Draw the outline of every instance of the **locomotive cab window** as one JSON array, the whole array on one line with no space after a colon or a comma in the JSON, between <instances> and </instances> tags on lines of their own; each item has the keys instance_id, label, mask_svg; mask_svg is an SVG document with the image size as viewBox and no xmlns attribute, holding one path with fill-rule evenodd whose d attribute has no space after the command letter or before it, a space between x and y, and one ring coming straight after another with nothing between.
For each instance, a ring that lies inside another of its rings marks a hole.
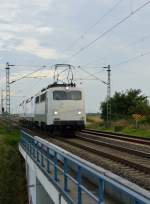
<instances>
[{"instance_id":1,"label":"locomotive cab window","mask_svg":"<svg viewBox=\"0 0 150 204\"><path fill-rule=\"evenodd\" d=\"M70 91L67 96L68 99L66 100L81 100L81 91Z\"/></svg>"},{"instance_id":2,"label":"locomotive cab window","mask_svg":"<svg viewBox=\"0 0 150 204\"><path fill-rule=\"evenodd\" d=\"M39 97L38 95L35 99L35 103L39 103Z\"/></svg>"},{"instance_id":3,"label":"locomotive cab window","mask_svg":"<svg viewBox=\"0 0 150 204\"><path fill-rule=\"evenodd\" d=\"M68 92L62 91L54 91L53 94L53 99L56 100L81 100L82 95L81 97L81 91L68 91L70 92L66 91Z\"/></svg>"},{"instance_id":4,"label":"locomotive cab window","mask_svg":"<svg viewBox=\"0 0 150 204\"><path fill-rule=\"evenodd\" d=\"M46 93L45 93L41 95L40 98L40 102L41 102L45 101L46 97Z\"/></svg>"}]
</instances>

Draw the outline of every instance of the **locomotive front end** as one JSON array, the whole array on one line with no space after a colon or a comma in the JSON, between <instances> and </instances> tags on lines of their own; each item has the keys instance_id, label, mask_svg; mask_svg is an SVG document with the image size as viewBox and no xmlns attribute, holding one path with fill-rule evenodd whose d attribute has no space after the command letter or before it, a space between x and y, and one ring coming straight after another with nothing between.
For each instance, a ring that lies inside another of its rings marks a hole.
<instances>
[{"instance_id":1,"label":"locomotive front end","mask_svg":"<svg viewBox=\"0 0 150 204\"><path fill-rule=\"evenodd\" d=\"M67 87L62 87L56 88L54 89L52 94L53 102L53 108L52 112L53 118L53 125L58 128L58 127L62 129L67 129L80 130L84 128L85 126L85 111L84 98L83 93L79 88L66 86Z\"/></svg>"}]
</instances>

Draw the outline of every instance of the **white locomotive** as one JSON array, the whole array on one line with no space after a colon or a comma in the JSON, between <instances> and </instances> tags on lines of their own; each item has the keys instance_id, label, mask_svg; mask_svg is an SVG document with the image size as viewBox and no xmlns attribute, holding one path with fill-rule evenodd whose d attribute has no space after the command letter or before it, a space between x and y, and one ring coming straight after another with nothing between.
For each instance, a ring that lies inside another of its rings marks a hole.
<instances>
[{"instance_id":1,"label":"white locomotive","mask_svg":"<svg viewBox=\"0 0 150 204\"><path fill-rule=\"evenodd\" d=\"M80 130L84 128L85 124L85 112L84 97L83 93L81 89L76 87L76 85L72 83L70 84L59 84L55 83L51 85L50 85L45 89L43 89L33 97L30 98L25 101L22 102L19 107L19 116L22 122L27 125L30 126L39 126L43 129L47 129L51 132L58 130L62 131L65 130Z\"/></svg>"}]
</instances>

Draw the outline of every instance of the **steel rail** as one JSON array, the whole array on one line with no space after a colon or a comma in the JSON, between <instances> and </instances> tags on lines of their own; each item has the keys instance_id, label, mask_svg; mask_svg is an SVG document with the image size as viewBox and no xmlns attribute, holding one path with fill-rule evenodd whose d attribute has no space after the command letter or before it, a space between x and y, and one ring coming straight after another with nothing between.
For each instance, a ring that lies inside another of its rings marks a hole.
<instances>
[{"instance_id":1,"label":"steel rail","mask_svg":"<svg viewBox=\"0 0 150 204\"><path fill-rule=\"evenodd\" d=\"M86 137L88 136L83 136L79 134L76 134L76 137L82 140L93 143L94 144L100 145L112 148L113 149L129 153L139 156L147 158L150 158L150 153L145 152L129 148L118 145L113 144L108 142L101 141L97 139Z\"/></svg>"},{"instance_id":2,"label":"steel rail","mask_svg":"<svg viewBox=\"0 0 150 204\"><path fill-rule=\"evenodd\" d=\"M81 168L87 171L88 172L95 173L94 169L90 170L88 165L88 167L83 164L84 163L82 159L81 158L81 163L77 158L77 162L76 160L77 156L69 156L69 151L66 155L66 152L64 158L64 149L60 150L58 146L56 149L56 146L50 143L47 147L47 142L37 137L36 137L35 141L32 137L34 137L28 134L29 133L24 132L24 136L23 133L21 136L20 145L23 145L24 148L25 146L28 153L29 153L32 159L37 161L37 164L40 169L44 172L46 176L51 174L49 166L50 159L52 154L52 160L51 164L54 165L54 169L56 169L56 177L54 173L53 178L51 180L53 184L54 180L54 178L58 185L58 169L60 170L59 166L58 165L58 161L55 160L56 158L61 159L59 158L63 159L64 163L66 162L67 165L68 161L74 162L77 164L78 169L78 173L77 175L81 176ZM126 183L124 184L123 182L123 189L120 185L121 183L117 179L117 185L115 184L115 180L111 178L111 185L115 186L118 189L120 189L126 193L128 193L124 195L132 195L132 199L134 203L148 203L147 200L141 199L140 194L141 196L141 191L139 195L137 194L133 187L128 186L128 190L125 189ZM79 182L83 179L80 179L82 177L77 177L76 179L80 192L81 192L81 190L88 194L89 191L89 187L86 191L83 184ZM100 181L99 188L100 191L97 193L101 193L101 188L103 193L104 191L103 187L105 186L102 182L102 178L106 177L107 175L102 172L102 176L98 182ZM68 174L66 170L66 165L64 165L64 176L64 182L66 181L65 178L71 178ZM63 187L64 189L63 194L65 190L68 193L67 183L63 183L65 184ZM48 160L49 161L45 165L43 162L43 157L45 157L46 155L46 161ZM108 173L109 180L106 180L107 183L110 182L110 176ZM37 153L39 150L41 154L39 158ZM91 196L90 192L89 195L91 198L95 198L95 196ZM133 193L132 194L129 192L133 189ZM60 190L60 186L56 185ZM82 197L80 197L81 202L80 203L82 202ZM96 175L98 175L99 177L99 175L96 171ZM56 156L54 160L53 156ZM102 201L100 195L100 201ZM100 202L98 200L98 203L102 203ZM68 160L67 162L66 160L67 158ZM73 162L73 166L75 166L74 164ZM81 193L78 195L82 195ZM89 175L89 174L90 173L86 174ZM75 179L71 180L74 181L74 180Z\"/></svg>"},{"instance_id":3,"label":"steel rail","mask_svg":"<svg viewBox=\"0 0 150 204\"><path fill-rule=\"evenodd\" d=\"M104 152L103 150L99 149L95 149L89 145L84 145L86 144L80 143L80 144L72 140L69 140L65 138L59 137L54 138L59 141L61 141L69 144L92 153L98 155L102 156L106 158L130 167L138 170L147 174L150 174L150 167L145 166L142 164L135 162L137 161L132 162L125 158L120 158L120 155L113 155L108 152ZM138 154L138 156L142 156L146 158L150 158L150 155L144 152L142 152L142 155L139 155L140 154L139 152L137 153L137 150L128 149L128 152L127 149L124 147L116 147L117 145L114 147L118 149L116 150L122 151L126 150L127 153L132 153ZM113 147L108 144L105 142L104 141L103 146L111 147ZM96 144L102 145L101 141L96 141ZM86 141L90 138L85 138L84 136L84 140L82 137L82 140ZM93 143L93 140L89 142Z\"/></svg>"},{"instance_id":4,"label":"steel rail","mask_svg":"<svg viewBox=\"0 0 150 204\"><path fill-rule=\"evenodd\" d=\"M118 162L124 165L126 165L130 167L140 171L140 172L144 172L146 174L150 174L150 167L145 166L139 163L134 162L132 161L127 160L129 159L124 158L120 158L120 156L113 155L107 152L107 153L99 149L100 150L95 149L92 147L86 144L87 145L80 143L80 144L74 141L67 140L62 138L57 138L60 140L71 145L87 151L97 155L99 155L111 160L116 161L114 162Z\"/></svg>"},{"instance_id":5,"label":"steel rail","mask_svg":"<svg viewBox=\"0 0 150 204\"><path fill-rule=\"evenodd\" d=\"M91 129L84 129L86 130L82 130L81 132L91 134L97 136L105 137L109 137L113 139L123 140L126 141L140 144L149 145L150 147L150 139L146 138L142 138L137 136L132 137L131 135L127 135L119 133L106 132L102 131L98 131Z\"/></svg>"},{"instance_id":6,"label":"steel rail","mask_svg":"<svg viewBox=\"0 0 150 204\"><path fill-rule=\"evenodd\" d=\"M144 165L148 163L146 162L142 162L142 158L141 160L138 158L139 161L134 160L134 158L130 159L130 156L128 157L122 157L120 159L121 152L115 155L106 150L106 151L99 148L98 151L94 148L96 147L91 147L89 144L88 148L85 143L84 145L84 141L79 143L74 141L73 142L74 138L71 139L67 138L58 137L54 138L56 142L53 143L56 144L61 147L61 144L64 149L67 149L67 147L64 148L64 145L66 146L67 145L70 152L70 148L80 148L75 151L75 149L71 150L76 154L74 155L78 155L78 151L80 156L81 156L80 153L83 149L83 155L88 155L84 158L92 162L92 161L90 158L90 154L94 156L94 155L100 158L100 160L102 160L106 161L106 167L104 164L104 168L108 169L108 163L110 162L109 168L111 169L111 165L118 165L118 167L117 167L120 172L119 175L124 177L142 187L149 190L150 189L149 180L148 183L145 181L145 178L149 178L150 176L150 167ZM128 178L128 176L126 176L128 171L133 172L133 178L131 174ZM34 138L34 135L37 135L37 132L36 134L32 131L28 129L31 135L31 131ZM111 171L117 174L119 174L115 172L117 171L112 169ZM66 144L70 144L71 145L70 147ZM58 144L56 140L58 140L59 143ZM136 175L134 177L134 171ZM119 169L121 168L122 170L120 171ZM88 157L89 154L89 159ZM128 158L129 158L129 162L128 159ZM61 143L62 141L62 145ZM84 151L85 149L85 153Z\"/></svg>"}]
</instances>

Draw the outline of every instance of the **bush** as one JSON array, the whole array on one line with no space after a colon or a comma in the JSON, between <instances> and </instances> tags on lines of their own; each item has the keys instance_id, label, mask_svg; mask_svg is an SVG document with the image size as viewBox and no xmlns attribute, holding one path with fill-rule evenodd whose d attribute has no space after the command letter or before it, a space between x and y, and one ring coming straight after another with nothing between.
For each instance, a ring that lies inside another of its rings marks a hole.
<instances>
[{"instance_id":1,"label":"bush","mask_svg":"<svg viewBox=\"0 0 150 204\"><path fill-rule=\"evenodd\" d=\"M114 129L115 132L121 132L122 131L124 127L122 126L115 126Z\"/></svg>"},{"instance_id":2,"label":"bush","mask_svg":"<svg viewBox=\"0 0 150 204\"><path fill-rule=\"evenodd\" d=\"M18 144L19 136L18 131L9 133L9 134L5 132L5 128L1 127L0 128L0 133L1 131L0 138L0 203L3 204L23 204L27 203L27 193L26 188L25 171L25 167L24 162L19 152L18 148Z\"/></svg>"},{"instance_id":3,"label":"bush","mask_svg":"<svg viewBox=\"0 0 150 204\"><path fill-rule=\"evenodd\" d=\"M150 124L150 116L149 114L146 118L146 122Z\"/></svg>"}]
</instances>

